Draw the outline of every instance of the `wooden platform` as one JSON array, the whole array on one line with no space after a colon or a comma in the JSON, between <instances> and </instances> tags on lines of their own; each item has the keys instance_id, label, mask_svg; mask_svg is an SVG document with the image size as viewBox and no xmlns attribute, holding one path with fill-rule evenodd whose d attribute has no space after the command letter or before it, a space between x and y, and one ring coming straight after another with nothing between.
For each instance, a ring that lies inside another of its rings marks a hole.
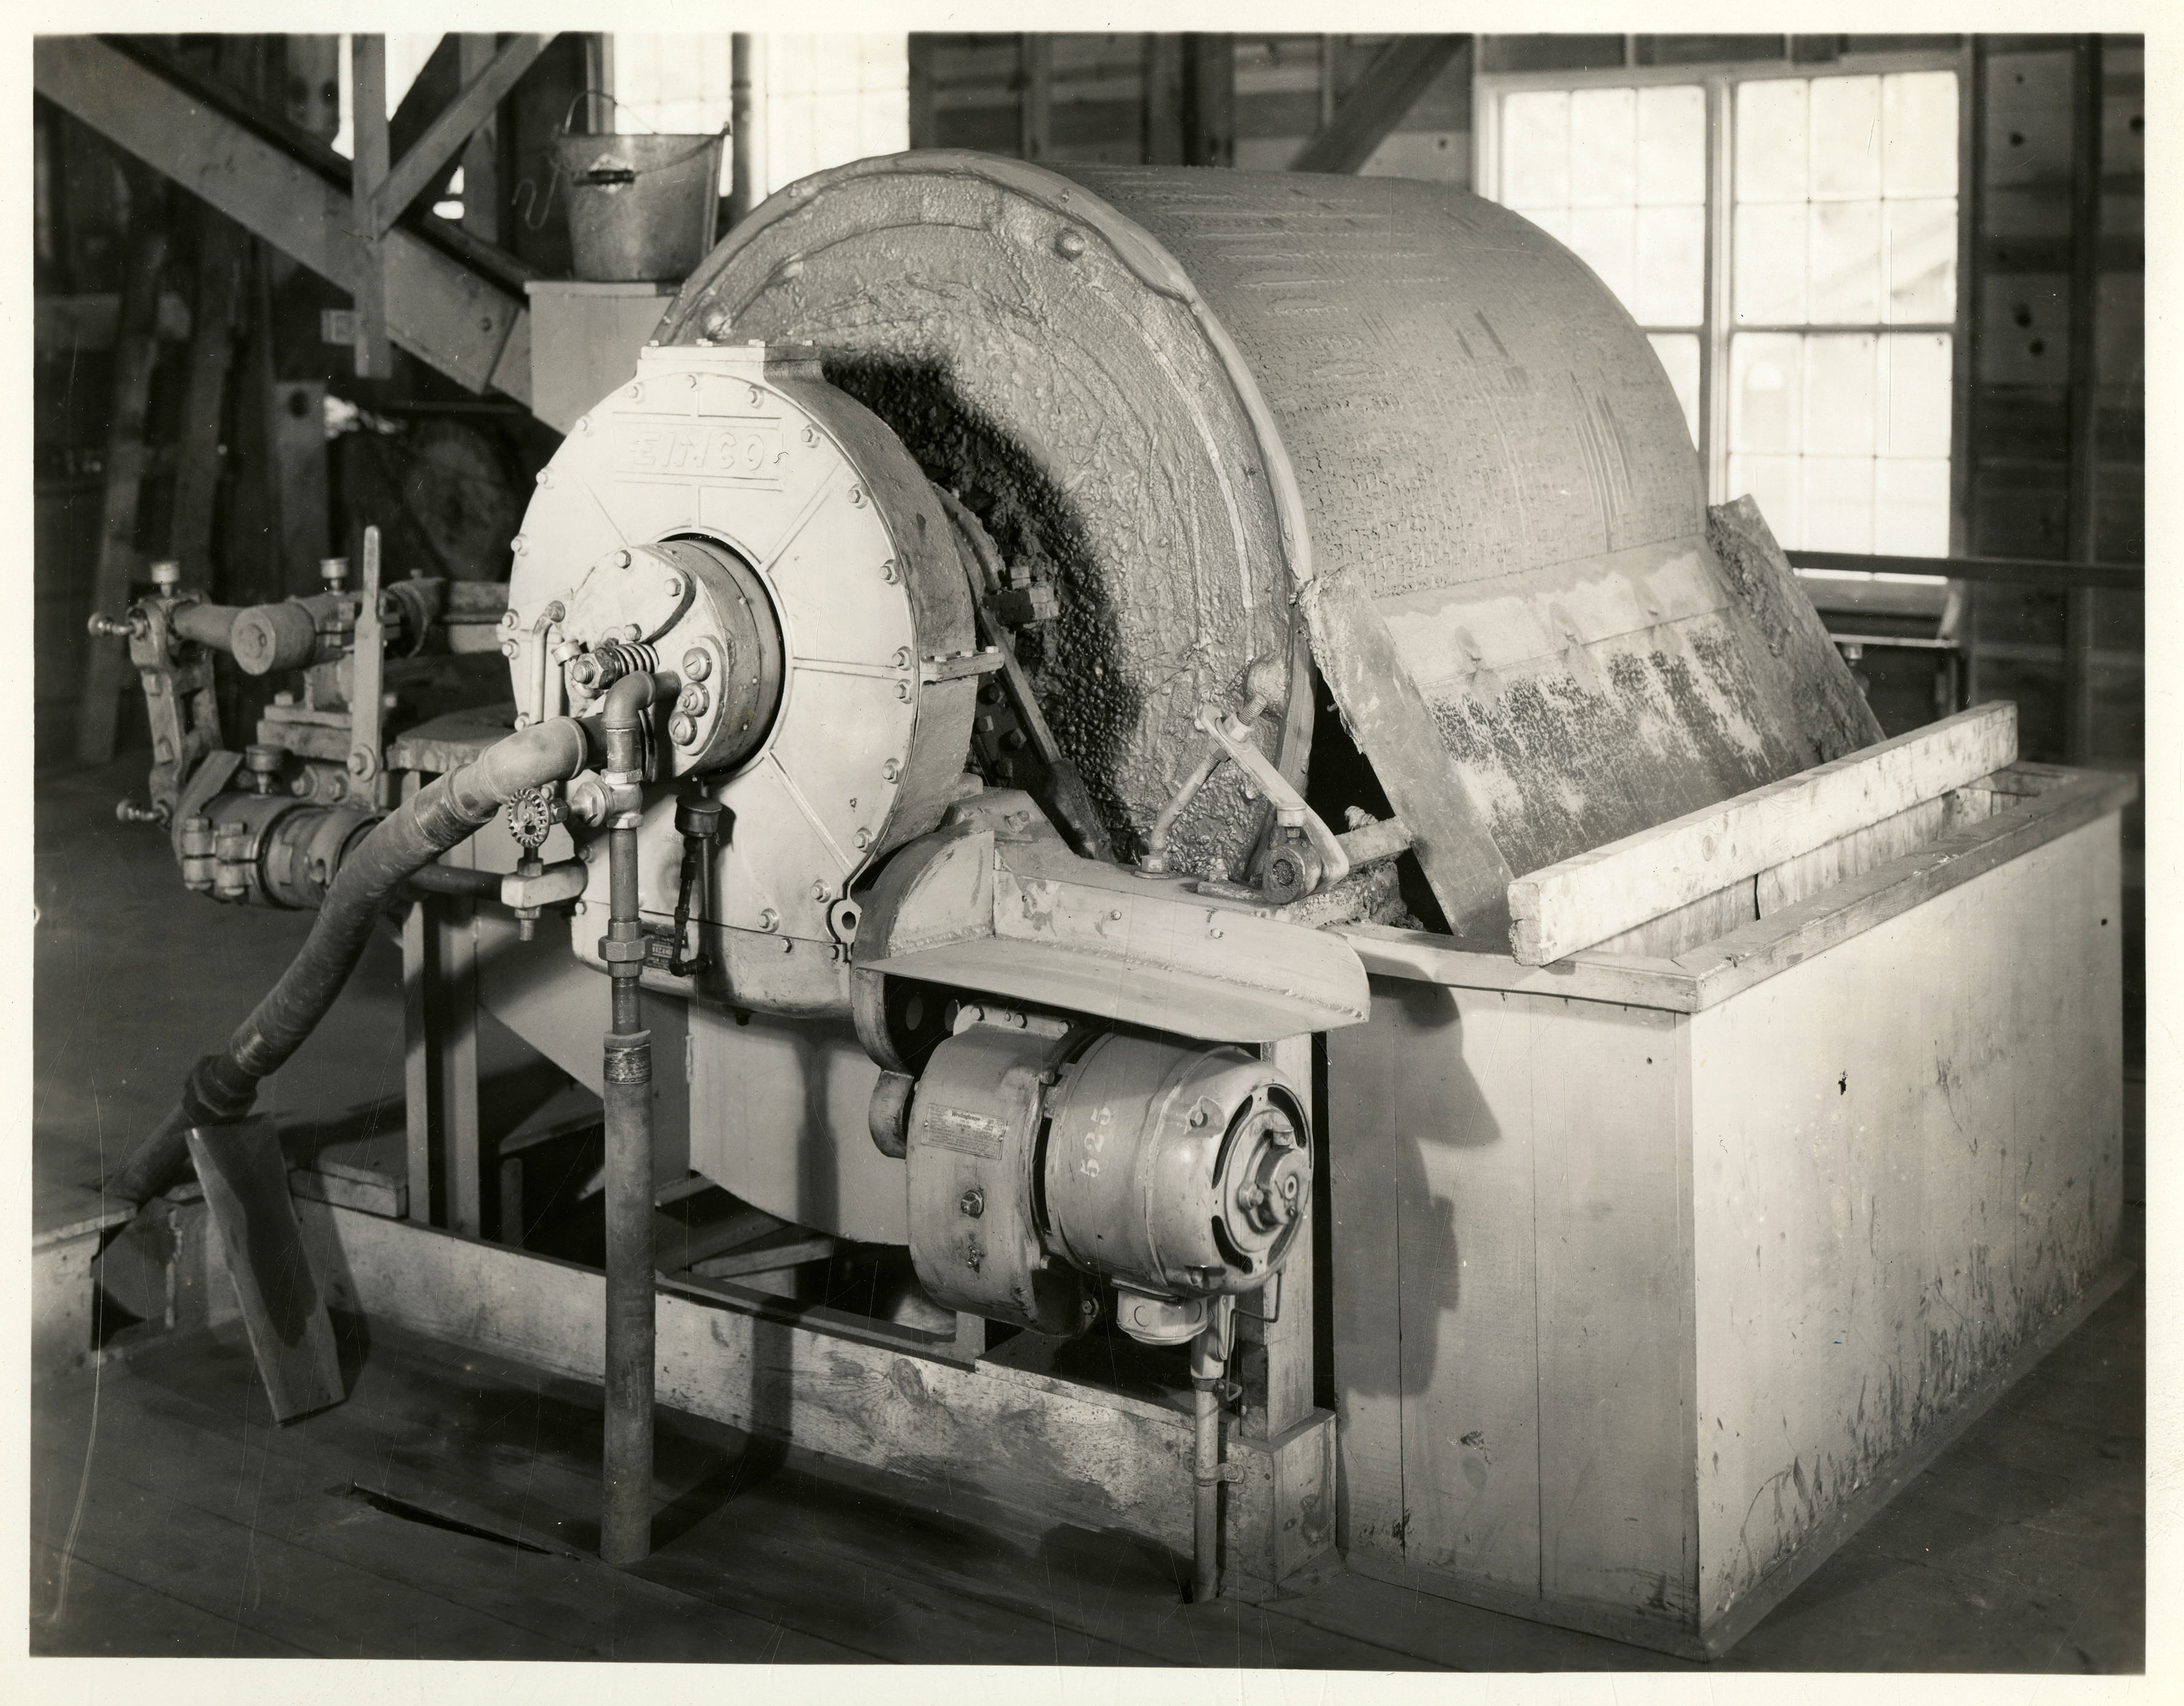
<instances>
[{"instance_id":1,"label":"wooden platform","mask_svg":"<svg viewBox=\"0 0 2184 1706\"><path fill-rule=\"evenodd\" d=\"M660 1439L659 1553L634 1575L591 1559L599 1427L596 1390L382 1329L370 1336L351 1319L340 1335L352 1396L343 1406L276 1430L239 1330L168 1336L38 1390L33 1419L31 1651L46 1654L584 1659L752 1663L863 1662L1500 1670L1691 1669L1674 1659L1340 1573L1274 1605L1181 1604L1187 1560L1075 1528L1000 1533L916 1502L932 1490L750 1445L742 1436L677 1418ZM2109 1305L1714 1669L2130 1671L2142 1664L2143 1288L2136 1285Z\"/></svg>"}]
</instances>

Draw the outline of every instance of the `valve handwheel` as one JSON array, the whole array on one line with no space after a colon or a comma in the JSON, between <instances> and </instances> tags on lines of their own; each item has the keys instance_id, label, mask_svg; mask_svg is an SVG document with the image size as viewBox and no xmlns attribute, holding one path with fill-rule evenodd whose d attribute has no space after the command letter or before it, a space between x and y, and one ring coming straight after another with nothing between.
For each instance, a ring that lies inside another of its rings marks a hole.
<instances>
[{"instance_id":1,"label":"valve handwheel","mask_svg":"<svg viewBox=\"0 0 2184 1706\"><path fill-rule=\"evenodd\" d=\"M510 833L527 856L535 855L546 839L558 817L554 803L543 789L527 787L510 800L505 809Z\"/></svg>"}]
</instances>

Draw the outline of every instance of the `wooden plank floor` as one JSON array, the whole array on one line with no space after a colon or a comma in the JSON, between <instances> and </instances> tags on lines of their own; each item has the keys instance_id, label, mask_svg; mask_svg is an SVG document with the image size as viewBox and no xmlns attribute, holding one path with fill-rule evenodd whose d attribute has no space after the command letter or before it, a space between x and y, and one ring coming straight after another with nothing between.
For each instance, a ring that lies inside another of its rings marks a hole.
<instances>
[{"instance_id":1,"label":"wooden plank floor","mask_svg":"<svg viewBox=\"0 0 2184 1706\"><path fill-rule=\"evenodd\" d=\"M597 1393L519 1367L347 1322L342 1336L353 1394L341 1407L276 1429L239 1333L153 1343L38 1392L33 1407L32 1651L52 1654L584 1659L1517 1670L1702 1669L1616 1643L1454 1604L1341 1572L1270 1607L1182 1604L1186 1560L1111 1535L1063 1530L997 1533L953 1519L928 1490L788 1452L679 1416L661 1431L655 1556L635 1573L595 1563ZM2135 1671L2143 1658L2143 1285L2134 1281L1714 1669Z\"/></svg>"}]
</instances>

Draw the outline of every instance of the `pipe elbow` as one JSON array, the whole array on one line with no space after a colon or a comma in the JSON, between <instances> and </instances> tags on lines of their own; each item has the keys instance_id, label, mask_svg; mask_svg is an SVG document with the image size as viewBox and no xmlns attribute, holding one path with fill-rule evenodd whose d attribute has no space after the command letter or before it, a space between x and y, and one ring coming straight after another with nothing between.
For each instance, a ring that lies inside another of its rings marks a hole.
<instances>
[{"instance_id":1,"label":"pipe elbow","mask_svg":"<svg viewBox=\"0 0 2184 1706\"><path fill-rule=\"evenodd\" d=\"M659 684L654 673L645 671L636 671L618 679L609 689L603 700L599 718L602 728L610 733L641 728L644 715L649 710L658 694Z\"/></svg>"}]
</instances>

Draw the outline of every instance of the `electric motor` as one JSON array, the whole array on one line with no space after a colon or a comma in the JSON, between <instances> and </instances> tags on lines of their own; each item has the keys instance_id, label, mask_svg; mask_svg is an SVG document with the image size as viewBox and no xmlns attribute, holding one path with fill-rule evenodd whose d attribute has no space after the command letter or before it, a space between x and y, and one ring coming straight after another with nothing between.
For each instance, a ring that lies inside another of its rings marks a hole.
<instances>
[{"instance_id":1,"label":"electric motor","mask_svg":"<svg viewBox=\"0 0 2184 1706\"><path fill-rule=\"evenodd\" d=\"M1310 1125L1301 1094L1279 1070L1244 1049L1095 1029L994 1007L965 1007L956 1034L933 1051L906 1118L911 1249L922 1283L941 1303L1057 1335L1080 1331L1094 1315L1082 1275L1097 1276L1116 1287L1118 1324L1133 1336L1156 1343L1185 1341L1203 1327L1212 1298L1253 1292L1267 1284L1287 1256L1311 1196Z\"/></svg>"}]
</instances>

